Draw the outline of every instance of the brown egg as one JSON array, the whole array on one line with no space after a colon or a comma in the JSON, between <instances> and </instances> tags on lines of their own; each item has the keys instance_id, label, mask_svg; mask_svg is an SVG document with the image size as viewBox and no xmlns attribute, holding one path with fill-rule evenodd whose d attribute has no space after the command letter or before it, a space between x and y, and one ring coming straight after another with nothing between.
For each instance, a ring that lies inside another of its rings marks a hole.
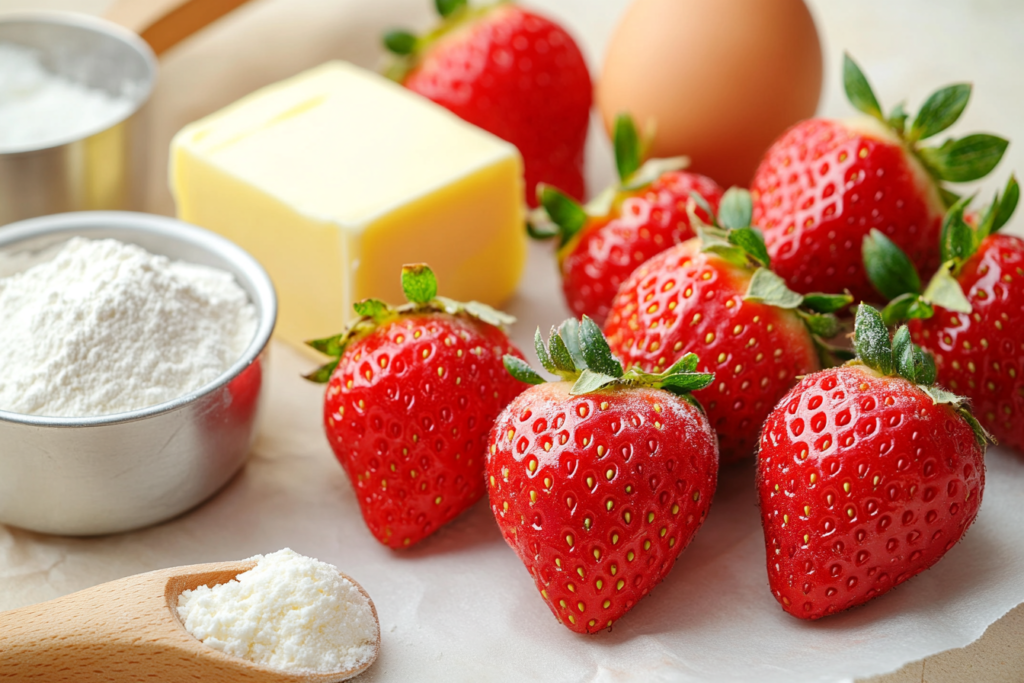
<instances>
[{"instance_id":1,"label":"brown egg","mask_svg":"<svg viewBox=\"0 0 1024 683\"><path fill-rule=\"evenodd\" d=\"M815 114L822 84L822 58L819 40L811 15L802 0L634 0L610 41L597 91L597 101L606 127L610 130L617 113L631 112L641 129L653 119L656 134L649 154L660 157L686 155L692 159L691 170L709 175L723 185L748 185L764 151L788 126Z\"/></svg>"}]
</instances>

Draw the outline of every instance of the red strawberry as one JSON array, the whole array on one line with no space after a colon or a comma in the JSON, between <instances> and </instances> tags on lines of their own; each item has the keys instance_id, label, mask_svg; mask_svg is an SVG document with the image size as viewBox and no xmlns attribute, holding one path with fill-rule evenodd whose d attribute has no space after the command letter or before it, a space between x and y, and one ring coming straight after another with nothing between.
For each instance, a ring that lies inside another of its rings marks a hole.
<instances>
[{"instance_id":1,"label":"red strawberry","mask_svg":"<svg viewBox=\"0 0 1024 683\"><path fill-rule=\"evenodd\" d=\"M764 425L758 459L757 483L766 544L769 585L784 610L797 617L815 619L864 603L932 566L959 540L976 516L983 494L986 435L960 398L934 385L935 367L928 355L911 343L907 327L901 327L892 341L878 311L862 304L857 315L855 343L861 362L806 376L773 410Z\"/></svg>"},{"instance_id":2,"label":"red strawberry","mask_svg":"<svg viewBox=\"0 0 1024 683\"><path fill-rule=\"evenodd\" d=\"M766 268L768 256L756 230L743 226L749 223L749 196L733 188L724 195L720 219L734 229L726 235L720 231L701 229L703 239L693 239L659 254L639 267L620 288L605 326L611 348L627 365L653 372L663 370L683 354L697 353L702 357L701 371L717 373L715 385L697 393L719 438L722 462L731 462L751 455L757 443L757 431L772 407L796 381L797 377L821 368L815 335L830 337L836 333L835 317L814 312L829 313L849 303L849 297L818 295L803 297L787 289L780 279ZM736 205L745 205L737 218L732 217Z\"/></svg>"},{"instance_id":3,"label":"red strawberry","mask_svg":"<svg viewBox=\"0 0 1024 683\"><path fill-rule=\"evenodd\" d=\"M968 397L979 420L1005 444L1024 452L1024 350L1019 333L1024 326L1024 242L1019 237L995 233L1010 219L1020 194L1016 181L1012 176L1002 197L998 196L982 217L975 217L976 227L970 227L964 213L968 199L957 203L946 216L941 243L944 265L924 290L912 264L896 246L875 233L865 240L864 252L866 268L881 293L892 302L882 314L890 321L911 317L909 326L913 340L935 356L939 382Z\"/></svg>"},{"instance_id":4,"label":"red strawberry","mask_svg":"<svg viewBox=\"0 0 1024 683\"><path fill-rule=\"evenodd\" d=\"M495 417L525 386L508 375L501 362L505 354L521 355L499 327L512 319L476 302L463 305L437 296L433 273L424 265L403 267L402 284L410 304L395 309L373 299L355 304L359 317L345 333L309 345L337 359L307 377L328 384L323 408L327 439L354 486L365 523L380 542L393 548L407 547L429 535L477 501L484 494L484 460L487 435Z\"/></svg>"},{"instance_id":5,"label":"red strawberry","mask_svg":"<svg viewBox=\"0 0 1024 683\"><path fill-rule=\"evenodd\" d=\"M507 2L471 9L465 0L435 0L442 19L440 26L421 38L399 30L385 35L385 45L399 57L389 75L410 89L434 101L468 121L517 146L524 159L527 202L535 206L535 186L541 182L552 183L578 198L584 196L583 160L592 96L591 79L583 56L570 34L551 20Z\"/></svg>"},{"instance_id":6,"label":"red strawberry","mask_svg":"<svg viewBox=\"0 0 1024 683\"><path fill-rule=\"evenodd\" d=\"M490 437L487 470L491 506L506 541L520 557L555 617L573 631L590 634L611 626L664 578L705 519L717 482L718 460L714 435L698 403L687 392L711 382L714 376L693 372L698 360L691 353L659 376L632 370L625 375L594 322L586 317L578 328L571 319L550 337L550 356L537 332L537 350L543 365L564 380L548 385L522 361L507 355L506 367L521 380L536 384L513 401L496 420Z\"/></svg>"},{"instance_id":7,"label":"red strawberry","mask_svg":"<svg viewBox=\"0 0 1024 683\"><path fill-rule=\"evenodd\" d=\"M617 289L635 268L654 255L695 235L686 209L689 196L695 192L716 211L722 196L722 189L708 177L679 170L686 165L686 158L650 160L642 166L639 140L632 120L624 115L617 119L614 135L616 157L620 181L584 209L553 187L542 185L538 188L539 203L545 208L531 215L531 235L537 238L559 237L559 261L565 298L571 310L578 316L587 315L600 324L604 323ZM705 222L710 218L701 208L697 213Z\"/></svg>"},{"instance_id":8,"label":"red strawberry","mask_svg":"<svg viewBox=\"0 0 1024 683\"><path fill-rule=\"evenodd\" d=\"M1008 143L992 135L971 135L959 140L947 140L941 147L924 147L918 143L946 129L958 119L970 97L971 85L955 84L931 94L910 126L901 104L885 119L869 84L855 63L846 55L844 63L845 89L852 104L869 116L849 122L813 119L795 125L769 149L752 182L755 223L762 227L775 270L797 292L848 289L857 300L870 299L874 293L864 273L860 256L861 242L872 228L880 230L911 255L912 260L928 275L939 266L938 237L945 206L942 198L956 199L938 181L964 182L980 178L996 167Z\"/></svg>"}]
</instances>

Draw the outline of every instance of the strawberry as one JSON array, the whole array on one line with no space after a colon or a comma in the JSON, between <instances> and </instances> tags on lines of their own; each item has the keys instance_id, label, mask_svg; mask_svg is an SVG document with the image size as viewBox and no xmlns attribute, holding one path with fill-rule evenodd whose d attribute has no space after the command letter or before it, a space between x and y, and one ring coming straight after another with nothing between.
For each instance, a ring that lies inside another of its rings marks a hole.
<instances>
[{"instance_id":1,"label":"strawberry","mask_svg":"<svg viewBox=\"0 0 1024 683\"><path fill-rule=\"evenodd\" d=\"M506 542L516 551L555 617L574 632L593 633L612 625L664 578L705 519L717 484L718 460L714 435L698 403L687 392L713 382L713 375L693 372L698 360L691 353L659 375L634 370L624 373L594 322L585 316L580 324L568 319L549 339L549 352L537 331L536 348L543 366L562 380L548 384L523 361L506 355L506 368L520 380L536 385L519 395L499 416L490 434L487 468L490 505Z\"/></svg>"},{"instance_id":2,"label":"strawberry","mask_svg":"<svg viewBox=\"0 0 1024 683\"><path fill-rule=\"evenodd\" d=\"M941 181L964 182L981 178L995 167L1006 149L1007 141L991 135L975 134L957 140L948 139L940 147L925 147L920 142L950 127L961 115L972 91L969 84L953 84L930 95L910 125L901 103L886 119L863 73L848 55L844 59L844 86L851 103L867 116L850 121L814 119L801 122L784 134L767 152L753 179L754 221L764 229L765 240L775 268L791 288L801 293L828 288L849 290L857 300L870 299L874 294L861 265L860 244L871 229L878 229L905 250L924 273L930 274L939 266L938 237L946 202L957 197L942 186Z\"/></svg>"},{"instance_id":3,"label":"strawberry","mask_svg":"<svg viewBox=\"0 0 1024 683\"><path fill-rule=\"evenodd\" d=\"M757 464L757 485L766 544L769 585L784 610L799 618L816 619L864 603L932 566L959 541L978 513L984 487L984 455L988 437L960 397L934 385L935 366L930 356L912 343L906 326L900 328L892 340L879 312L862 303L856 316L855 345L860 360L804 377L772 411L764 425Z\"/></svg>"},{"instance_id":4,"label":"strawberry","mask_svg":"<svg viewBox=\"0 0 1024 683\"><path fill-rule=\"evenodd\" d=\"M888 323L907 318L913 341L934 354L940 383L969 397L981 423L1007 445L1024 452L1024 347L1019 339L1024 320L1024 239L996 232L1010 219L1019 198L1019 186L1012 175L1003 194L997 197L982 215L974 218L975 228L964 214L970 199L966 197L951 208L944 222L940 247L944 264L924 289L911 261L894 243L874 232L864 242L865 267L878 291L892 301L882 313Z\"/></svg>"},{"instance_id":5,"label":"strawberry","mask_svg":"<svg viewBox=\"0 0 1024 683\"><path fill-rule=\"evenodd\" d=\"M542 208L533 213L529 224L531 236L538 238L559 237L558 258L566 301L576 316L587 315L600 324L604 323L617 289L635 268L652 256L695 235L686 210L689 195L695 191L716 211L722 196L722 189L710 178L681 170L687 163L686 158L652 159L641 165L642 153L636 129L631 118L623 114L615 121L614 146L620 181L584 208L555 188L544 184L538 186L538 200ZM710 218L699 208L698 215L705 221Z\"/></svg>"},{"instance_id":6,"label":"strawberry","mask_svg":"<svg viewBox=\"0 0 1024 683\"><path fill-rule=\"evenodd\" d=\"M438 103L465 120L517 146L524 159L527 202L534 206L534 187L540 182L552 183L578 199L584 196L583 160L592 98L591 80L583 55L570 35L555 22L508 2L470 8L466 0L435 0L442 19L440 26L420 38L404 31L392 31L385 36L385 46L398 56L388 75L406 87Z\"/></svg>"},{"instance_id":7,"label":"strawberry","mask_svg":"<svg viewBox=\"0 0 1024 683\"><path fill-rule=\"evenodd\" d=\"M719 219L730 229L728 233L713 227L698 227L701 237L685 242L657 255L638 268L620 288L605 326L612 351L628 365L654 372L664 369L685 353L697 353L702 357L701 371L717 373L716 385L697 393L719 437L722 461L729 462L751 455L757 443L757 431L776 402L795 382L797 377L820 369L819 350L827 350L821 338L834 336L838 326L832 313L850 302L847 296L812 294L805 297L791 291L768 267L769 259L759 231L750 227L750 196L734 187L724 194Z\"/></svg>"},{"instance_id":8,"label":"strawberry","mask_svg":"<svg viewBox=\"0 0 1024 683\"><path fill-rule=\"evenodd\" d=\"M306 377L316 382L328 382L324 404L324 422L329 443L354 486L365 523L378 541L392 548L407 547L425 538L477 501L484 494L484 460L487 435L495 417L525 386L508 375L501 364L505 354L521 355L501 328L513 319L476 302L461 304L436 295L437 285L431 269L421 264L402 268L402 286L410 303L394 309L377 300L365 300L354 305L359 316L343 334L308 343L314 348L336 359Z\"/></svg>"}]
</instances>

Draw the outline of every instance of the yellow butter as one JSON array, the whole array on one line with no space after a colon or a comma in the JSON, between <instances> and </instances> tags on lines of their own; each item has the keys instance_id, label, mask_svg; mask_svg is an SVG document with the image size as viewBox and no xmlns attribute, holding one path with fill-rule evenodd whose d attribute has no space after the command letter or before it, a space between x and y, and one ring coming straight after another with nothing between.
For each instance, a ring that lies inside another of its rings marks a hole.
<instances>
[{"instance_id":1,"label":"yellow butter","mask_svg":"<svg viewBox=\"0 0 1024 683\"><path fill-rule=\"evenodd\" d=\"M295 343L339 333L353 315L352 303L371 296L395 304L404 303L399 278L402 263L428 262L437 275L441 295L499 306L514 291L524 266L526 251L522 202L522 161L515 147L462 120L441 107L376 74L343 62L331 62L253 93L221 111L185 127L172 141L170 176L180 218L226 236L254 255L267 268L279 294L278 336Z\"/></svg>"}]
</instances>

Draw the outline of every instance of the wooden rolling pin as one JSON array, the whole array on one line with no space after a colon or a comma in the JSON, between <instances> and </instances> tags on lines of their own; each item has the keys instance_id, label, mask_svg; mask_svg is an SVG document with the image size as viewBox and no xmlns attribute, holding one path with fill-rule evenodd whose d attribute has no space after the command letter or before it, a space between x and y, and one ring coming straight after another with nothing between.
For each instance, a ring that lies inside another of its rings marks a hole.
<instances>
[{"instance_id":1,"label":"wooden rolling pin","mask_svg":"<svg viewBox=\"0 0 1024 683\"><path fill-rule=\"evenodd\" d=\"M158 56L192 34L247 2L249 0L116 0L104 15L107 19L136 32L146 41Z\"/></svg>"},{"instance_id":2,"label":"wooden rolling pin","mask_svg":"<svg viewBox=\"0 0 1024 683\"><path fill-rule=\"evenodd\" d=\"M356 676L372 664L379 651L379 621L377 647L371 660L357 669L324 674L291 674L267 668L226 654L203 644L184 629L176 610L179 595L186 590L225 583L255 566L253 560L188 566L150 572L95 586L52 601L0 613L0 681L17 681L21 683L116 683L149 680L165 683L332 683ZM378 615L365 589L345 575L369 601L376 622Z\"/></svg>"}]
</instances>

